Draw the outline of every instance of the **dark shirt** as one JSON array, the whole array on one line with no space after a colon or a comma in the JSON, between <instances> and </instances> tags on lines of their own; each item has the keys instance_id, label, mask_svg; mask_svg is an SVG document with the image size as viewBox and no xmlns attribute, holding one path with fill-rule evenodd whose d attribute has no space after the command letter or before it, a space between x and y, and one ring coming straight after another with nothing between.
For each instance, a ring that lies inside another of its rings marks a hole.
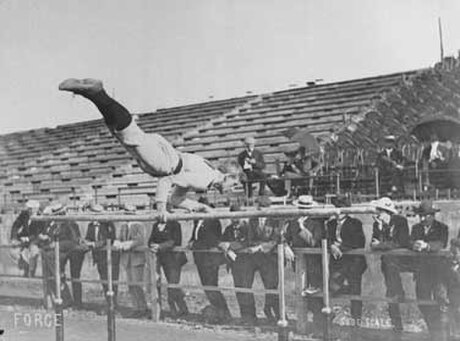
<instances>
[{"instance_id":1,"label":"dark shirt","mask_svg":"<svg viewBox=\"0 0 460 341\"><path fill-rule=\"evenodd\" d=\"M265 163L263 155L259 150L255 149L252 152L249 156L249 152L246 148L245 150L241 152L238 156L238 162L244 172L251 171L244 168L246 158L247 159L249 159L254 158L256 162L252 166L252 171L260 171L264 169L265 167Z\"/></svg>"},{"instance_id":2,"label":"dark shirt","mask_svg":"<svg viewBox=\"0 0 460 341\"><path fill-rule=\"evenodd\" d=\"M27 210L22 210L14 222L11 229L10 238L12 240L17 240L23 237L29 237L30 241L32 241L36 239L39 233L41 233L44 229L46 224L45 222L31 221L30 218L30 212Z\"/></svg>"},{"instance_id":3,"label":"dark shirt","mask_svg":"<svg viewBox=\"0 0 460 341\"><path fill-rule=\"evenodd\" d=\"M96 262L105 260L106 254L102 252L105 246L106 246L107 240L111 240L113 245L113 242L116 238L116 232L115 227L113 222L101 222L96 235L96 225L92 222L90 222L86 233L85 240L92 242L95 242L95 249L92 250L93 261Z\"/></svg>"},{"instance_id":4,"label":"dark shirt","mask_svg":"<svg viewBox=\"0 0 460 341\"><path fill-rule=\"evenodd\" d=\"M217 247L221 239L222 235L222 230L220 220L216 219L208 219L201 222L196 220L194 223L194 227L190 241L193 242L193 249L207 249Z\"/></svg>"},{"instance_id":5,"label":"dark shirt","mask_svg":"<svg viewBox=\"0 0 460 341\"><path fill-rule=\"evenodd\" d=\"M380 243L372 249L379 250L387 250L399 248L407 248L410 246L409 237L409 229L407 220L405 217L398 215L392 215L392 216L388 225L384 224L381 230L379 228L379 224L376 222L374 222L373 227L373 232L372 239L377 239Z\"/></svg>"},{"instance_id":6,"label":"dark shirt","mask_svg":"<svg viewBox=\"0 0 460 341\"><path fill-rule=\"evenodd\" d=\"M167 221L166 225L162 231L159 230L159 223L154 223L152 230L148 243L148 245L155 244L160 244L160 250L165 247L181 246L182 242L182 238L181 227L178 221Z\"/></svg>"},{"instance_id":7,"label":"dark shirt","mask_svg":"<svg viewBox=\"0 0 460 341\"><path fill-rule=\"evenodd\" d=\"M226 227L224 232L222 236L222 241L226 242L230 242L230 250L237 251L243 249L248 246L248 237L249 229L248 224L244 222L238 223L232 223Z\"/></svg>"},{"instance_id":8,"label":"dark shirt","mask_svg":"<svg viewBox=\"0 0 460 341\"><path fill-rule=\"evenodd\" d=\"M434 220L432 225L430 229L426 232L424 226L420 223L413 226L411 236L411 247L416 240L422 240L429 244L429 251L436 252L446 247L448 242L448 226L436 220Z\"/></svg>"},{"instance_id":9,"label":"dark shirt","mask_svg":"<svg viewBox=\"0 0 460 341\"><path fill-rule=\"evenodd\" d=\"M299 219L293 219L289 221L286 229L285 238L286 242L289 246L294 248L313 247L321 247L321 240L324 234L324 219L318 218L307 218L303 223L304 228L306 228L312 235L312 239L313 243L309 244L298 234L301 232L301 228L299 224Z\"/></svg>"}]
</instances>

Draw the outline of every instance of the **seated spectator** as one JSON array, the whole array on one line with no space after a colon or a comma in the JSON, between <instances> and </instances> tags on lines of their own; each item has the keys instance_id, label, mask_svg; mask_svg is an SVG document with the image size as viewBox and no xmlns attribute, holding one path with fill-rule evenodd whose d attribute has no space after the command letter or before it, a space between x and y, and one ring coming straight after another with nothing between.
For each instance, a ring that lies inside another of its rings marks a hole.
<instances>
[{"instance_id":1,"label":"seated spectator","mask_svg":"<svg viewBox=\"0 0 460 341\"><path fill-rule=\"evenodd\" d=\"M261 196L265 195L266 175L264 172L265 167L265 163L264 158L262 152L255 148L255 139L252 137L247 137L244 141L245 146L245 150L241 152L238 156L238 162L247 178L243 182L245 189L246 195L251 199L253 190L252 186L254 182L259 182L259 195Z\"/></svg>"},{"instance_id":2,"label":"seated spectator","mask_svg":"<svg viewBox=\"0 0 460 341\"><path fill-rule=\"evenodd\" d=\"M258 271L262 279L265 289L276 289L278 286L278 267L277 256L275 252L277 244L281 242L281 235L282 223L281 219L271 218L249 218L248 244L249 244L248 252L252 254L250 258L251 262L247 274L247 283L252 287L255 274ZM279 299L278 295L272 294L265 294L264 313L268 320L273 322L278 321L280 317L279 312ZM270 207L270 200L266 197L260 197L258 203L258 209Z\"/></svg>"},{"instance_id":3,"label":"seated spectator","mask_svg":"<svg viewBox=\"0 0 460 341\"><path fill-rule=\"evenodd\" d=\"M250 288L253 286L249 276L252 266L252 255L246 252L248 245L248 231L249 227L246 219L232 219L230 224L226 227L218 247L223 251L231 270L233 278L234 286L238 288ZM240 314L243 324L253 325L257 324L257 320L256 313L254 295L251 293L235 292L240 310ZM243 211L239 205L232 205L229 210L232 212Z\"/></svg>"},{"instance_id":4,"label":"seated spectator","mask_svg":"<svg viewBox=\"0 0 460 341\"><path fill-rule=\"evenodd\" d=\"M447 175L448 166L452 157L453 150L451 141L441 142L436 134L432 133L430 140L431 140L430 144L423 149L421 162L424 175L424 184L427 189L430 185L436 188L445 188L448 180Z\"/></svg>"},{"instance_id":5,"label":"seated spectator","mask_svg":"<svg viewBox=\"0 0 460 341\"><path fill-rule=\"evenodd\" d=\"M146 262L146 252L145 248L147 244L146 227L142 222L130 221L121 225L120 238L113 243L114 248L121 250L121 255L120 262L125 269L127 275L128 289L135 309L129 317L134 318L150 318L150 311L148 308L143 287L140 283L144 281L144 273ZM136 208L130 204L123 207L127 214L135 214Z\"/></svg>"},{"instance_id":6,"label":"seated spectator","mask_svg":"<svg viewBox=\"0 0 460 341\"><path fill-rule=\"evenodd\" d=\"M403 176L404 164L404 159L401 151L397 149L396 141L396 137L392 135L388 135L384 137L384 146L377 156L376 164L379 172L380 191L385 195L398 192L404 193L404 180Z\"/></svg>"},{"instance_id":7,"label":"seated spectator","mask_svg":"<svg viewBox=\"0 0 460 341\"><path fill-rule=\"evenodd\" d=\"M372 202L378 212L374 219L371 249L377 251L388 251L398 249L407 249L409 246L409 229L407 220L404 216L399 215L394 203L387 196ZM406 264L412 261L411 257L388 255L381 255L381 269L384 276L386 288L386 297L402 300L404 295L400 273L396 271L392 271L393 267L400 266L397 264ZM398 303L389 303L388 309L392 324L395 332L399 333L403 331L403 326Z\"/></svg>"},{"instance_id":8,"label":"seated spectator","mask_svg":"<svg viewBox=\"0 0 460 341\"><path fill-rule=\"evenodd\" d=\"M288 220L285 234L286 248L285 246L286 260L292 262L294 259L294 254L291 248L321 248L321 240L324 234L324 219L311 217L305 216ZM302 295L307 296L320 292L323 284L322 277L322 266L321 255L310 255L304 254L300 257L305 257L307 281L307 287L303 290ZM319 331L323 331L324 320L324 316L321 310L323 306L323 301L321 297L309 297L307 307L313 314L313 322ZM314 201L312 197L308 195L303 195L293 202L298 208L304 210L308 215L308 209L317 207L318 203Z\"/></svg>"},{"instance_id":9,"label":"seated spectator","mask_svg":"<svg viewBox=\"0 0 460 341\"><path fill-rule=\"evenodd\" d=\"M37 238L39 231L43 229L44 222L31 221L31 216L39 213L39 202L34 200L28 200L25 205L25 209L21 211L19 215L14 222L11 229L10 238L11 243L13 246L10 250L10 255L17 265L19 269L23 271L23 277L34 277L36 270L39 253L38 243Z\"/></svg>"},{"instance_id":10,"label":"seated spectator","mask_svg":"<svg viewBox=\"0 0 460 341\"><path fill-rule=\"evenodd\" d=\"M88 224L85 240L86 245L91 249L93 262L96 265L99 277L102 281L107 281L108 277L107 251L106 246L109 239L112 245L116 239L116 231L114 223L111 221L105 221L101 222L97 221L93 221ZM116 250L112 250L112 277L113 281L118 281L119 277L120 251ZM96 213L103 213L104 209L101 205L95 204L90 206L89 211ZM118 285L113 283L112 287L114 295L113 300L116 307L117 305L117 301ZM102 283L103 292L106 300L110 300L107 295L108 289L108 283Z\"/></svg>"},{"instance_id":11,"label":"seated spectator","mask_svg":"<svg viewBox=\"0 0 460 341\"><path fill-rule=\"evenodd\" d=\"M330 288L332 296L339 293L355 295L361 295L361 290L362 276L367 268L366 259L364 255L346 255L347 251L363 248L365 247L365 239L362 222L358 219L342 213L332 217L327 223L327 237L331 255L330 260ZM358 300L352 300L351 305L351 315L357 326L362 314L362 301ZM351 207L351 203L347 197L336 197L332 203L338 208L345 207Z\"/></svg>"},{"instance_id":12,"label":"seated spectator","mask_svg":"<svg viewBox=\"0 0 460 341\"><path fill-rule=\"evenodd\" d=\"M218 286L219 267L225 263L224 255L213 252L205 252L205 250L216 250L222 237L222 230L220 221L217 219L208 219L204 220L199 220L194 222L194 226L189 244L189 248L195 251L193 254L194 260L202 286ZM203 314L207 318L209 317L214 322L222 322L231 319L231 315L225 298L221 291L209 290L204 290L211 306L203 308ZM199 199L203 202L206 201Z\"/></svg>"},{"instance_id":13,"label":"seated spectator","mask_svg":"<svg viewBox=\"0 0 460 341\"><path fill-rule=\"evenodd\" d=\"M296 194L307 194L312 191L314 178L322 168L322 164L320 161L320 155L313 153L307 153L305 147L300 147L295 151L285 153L287 160L284 164L282 169L278 169L278 176L294 180L293 186L300 188L300 192Z\"/></svg>"},{"instance_id":14,"label":"seated spectator","mask_svg":"<svg viewBox=\"0 0 460 341\"><path fill-rule=\"evenodd\" d=\"M157 219L154 223L148 244L151 251L158 253L158 263L163 270L168 283L177 284L180 282L181 272L182 267L187 263L187 257L183 251L177 252L171 252L172 248L181 246L182 242L182 235L181 226L178 221L168 221L165 223L159 222ZM181 317L189 313L184 297L186 296L181 288L168 288L168 303L173 317ZM160 267L157 272L161 272Z\"/></svg>"}]
</instances>

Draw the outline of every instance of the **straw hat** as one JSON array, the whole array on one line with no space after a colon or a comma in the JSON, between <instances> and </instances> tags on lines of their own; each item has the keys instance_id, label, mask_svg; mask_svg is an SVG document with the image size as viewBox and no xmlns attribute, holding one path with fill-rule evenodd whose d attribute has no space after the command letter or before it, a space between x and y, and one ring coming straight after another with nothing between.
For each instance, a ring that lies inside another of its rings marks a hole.
<instances>
[{"instance_id":1,"label":"straw hat","mask_svg":"<svg viewBox=\"0 0 460 341\"><path fill-rule=\"evenodd\" d=\"M371 202L371 205L378 209L385 211L386 211L393 214L397 214L398 212L393 201L390 198L386 197L382 197L381 199L375 200Z\"/></svg>"},{"instance_id":2,"label":"straw hat","mask_svg":"<svg viewBox=\"0 0 460 341\"><path fill-rule=\"evenodd\" d=\"M293 201L293 204L299 208L310 208L318 206L318 202L314 201L312 196L310 195L301 195L297 199Z\"/></svg>"},{"instance_id":3,"label":"straw hat","mask_svg":"<svg viewBox=\"0 0 460 341\"><path fill-rule=\"evenodd\" d=\"M27 208L34 209L38 209L40 205L40 203L36 200L28 200L25 205Z\"/></svg>"}]
</instances>

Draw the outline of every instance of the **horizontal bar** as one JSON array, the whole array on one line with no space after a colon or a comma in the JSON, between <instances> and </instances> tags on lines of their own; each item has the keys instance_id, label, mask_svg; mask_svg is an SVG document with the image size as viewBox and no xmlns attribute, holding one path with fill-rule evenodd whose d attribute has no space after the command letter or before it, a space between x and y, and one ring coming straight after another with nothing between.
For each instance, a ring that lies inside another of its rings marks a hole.
<instances>
[{"instance_id":1,"label":"horizontal bar","mask_svg":"<svg viewBox=\"0 0 460 341\"><path fill-rule=\"evenodd\" d=\"M282 218L287 217L299 217L303 216L316 217L327 217L340 214L373 214L378 213L373 206L367 205L360 206L340 208L329 207L305 209L291 208L276 208L256 210L231 212L227 211L217 211L209 213L198 212L196 213L172 213L166 214L166 220L170 221L185 220L210 219L232 219L245 218L268 217ZM161 216L157 213L151 214L104 214L98 215L80 214L61 216L63 215L35 216L30 217L35 221L154 221Z\"/></svg>"}]
</instances>

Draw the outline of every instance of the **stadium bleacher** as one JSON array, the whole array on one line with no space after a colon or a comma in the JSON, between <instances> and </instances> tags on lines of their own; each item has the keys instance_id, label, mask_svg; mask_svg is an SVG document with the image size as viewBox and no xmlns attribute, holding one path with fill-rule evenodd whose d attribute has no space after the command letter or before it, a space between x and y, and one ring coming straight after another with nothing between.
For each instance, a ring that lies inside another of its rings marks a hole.
<instances>
[{"instance_id":1,"label":"stadium bleacher","mask_svg":"<svg viewBox=\"0 0 460 341\"><path fill-rule=\"evenodd\" d=\"M400 137L400 142L407 144L404 155L413 161L418 157L418 149L413 147L414 140L409 134L410 130L421 117L442 112L458 116L460 104L460 76L458 59L450 59L448 63L442 63L432 68L327 84L308 84L307 86L269 93L175 107L137 115L138 124L147 132L161 133L181 151L200 154L215 163L235 158L242 148L241 140L248 135L256 137L258 149L263 150L267 163L267 173L275 174L275 160L284 158L284 153L297 147L283 134L288 128L295 127L308 129L313 135L320 137L325 149L326 168L330 167L340 159L341 164L353 167L358 161L367 165L373 165L381 137L390 133ZM110 133L101 120L90 121L13 133L0 136L0 202L3 207L14 207L31 198L46 202L57 199L66 202L80 202L96 194L101 203L118 203L120 192L125 199L137 205L150 201L155 192L156 180L142 172L136 163ZM338 136L338 141L330 141L331 132Z\"/></svg>"}]
</instances>

